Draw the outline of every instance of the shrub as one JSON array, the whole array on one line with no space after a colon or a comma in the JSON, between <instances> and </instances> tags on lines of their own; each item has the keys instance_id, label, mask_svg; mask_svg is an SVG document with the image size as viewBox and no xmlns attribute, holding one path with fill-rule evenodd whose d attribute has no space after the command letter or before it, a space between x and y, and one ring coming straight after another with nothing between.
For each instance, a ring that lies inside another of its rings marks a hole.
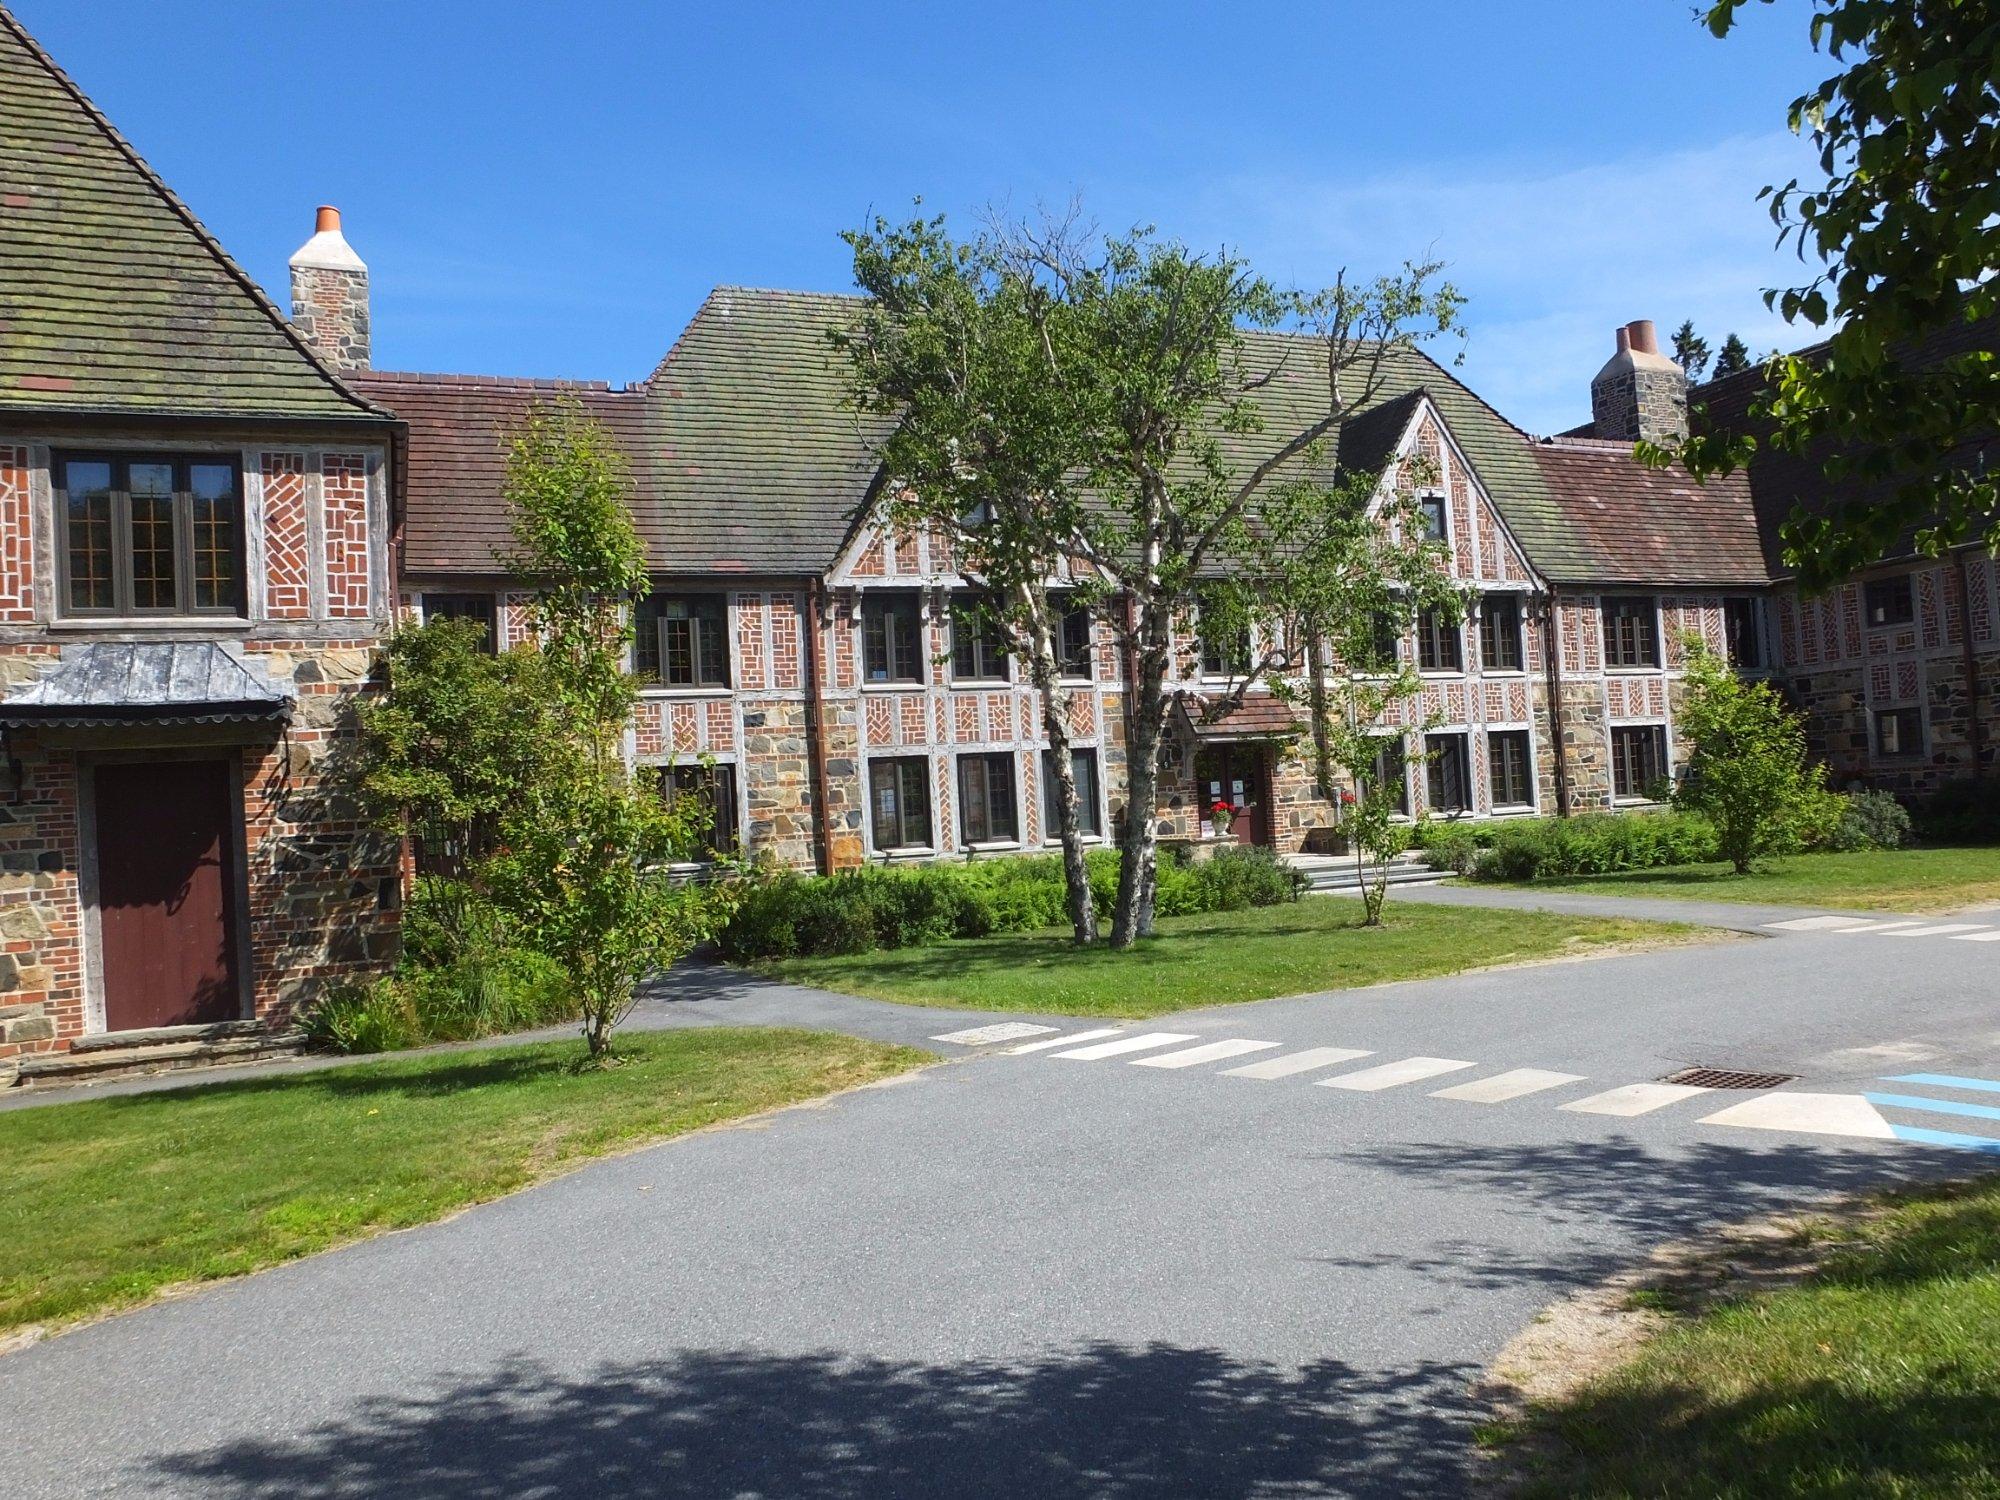
<instances>
[{"instance_id":1,"label":"shrub","mask_svg":"<svg viewBox=\"0 0 2000 1500\"><path fill-rule=\"evenodd\" d=\"M1823 847L1839 852L1873 849L1894 849L1904 847L1913 840L1913 826L1910 814L1893 795L1882 791L1856 790L1844 794L1841 817Z\"/></svg>"},{"instance_id":2,"label":"shrub","mask_svg":"<svg viewBox=\"0 0 2000 1500\"><path fill-rule=\"evenodd\" d=\"M1508 880L1555 879L1625 870L1704 862L1718 857L1715 830L1705 819L1690 814L1662 813L1590 813L1566 819L1546 819L1497 825L1490 850L1479 856L1472 871L1478 878Z\"/></svg>"},{"instance_id":3,"label":"shrub","mask_svg":"<svg viewBox=\"0 0 2000 1500\"><path fill-rule=\"evenodd\" d=\"M414 967L364 983L337 986L300 1016L299 1024L311 1043L330 1051L367 1053L396 1050L438 1042L467 1040L548 1026L574 1019L579 1009L559 967L541 955L518 949L501 948L487 953L466 955L450 965L436 968Z\"/></svg>"},{"instance_id":4,"label":"shrub","mask_svg":"<svg viewBox=\"0 0 2000 1500\"><path fill-rule=\"evenodd\" d=\"M348 1053L368 1053L403 1049L418 1044L421 1038L407 994L393 977L384 977L363 983L343 984L332 988L299 1016L299 1026L311 1045L327 1050Z\"/></svg>"},{"instance_id":5,"label":"shrub","mask_svg":"<svg viewBox=\"0 0 2000 1500\"><path fill-rule=\"evenodd\" d=\"M1472 825L1461 823L1421 825L1424 830L1418 840L1428 866L1433 870L1450 871L1462 875L1471 873L1477 858L1483 850L1492 847L1492 838L1480 838L1480 831Z\"/></svg>"},{"instance_id":6,"label":"shrub","mask_svg":"<svg viewBox=\"0 0 2000 1500\"><path fill-rule=\"evenodd\" d=\"M1962 778L1946 783L1915 809L1915 830L1929 843L1973 845L2000 844L2000 778Z\"/></svg>"},{"instance_id":7,"label":"shrub","mask_svg":"<svg viewBox=\"0 0 2000 1500\"><path fill-rule=\"evenodd\" d=\"M1062 927L1069 920L1061 862L1056 856L1037 855L890 869L873 866L828 877L807 877L786 871L751 883L718 940L724 956L739 961L842 954L933 944L957 938ZM1304 881L1269 850L1229 848L1197 864L1180 851L1161 850L1156 875L1155 913L1168 916L1269 905L1297 899ZM1119 863L1115 851L1095 850L1088 856L1093 902L1100 916L1108 916L1115 900Z\"/></svg>"}]
</instances>

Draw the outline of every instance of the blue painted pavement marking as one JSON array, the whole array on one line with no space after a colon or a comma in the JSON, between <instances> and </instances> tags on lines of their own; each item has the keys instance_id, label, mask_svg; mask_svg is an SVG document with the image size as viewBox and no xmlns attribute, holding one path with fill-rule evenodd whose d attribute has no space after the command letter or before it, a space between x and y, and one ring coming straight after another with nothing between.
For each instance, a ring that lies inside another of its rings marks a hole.
<instances>
[{"instance_id":1,"label":"blue painted pavement marking","mask_svg":"<svg viewBox=\"0 0 2000 1500\"><path fill-rule=\"evenodd\" d=\"M2000 1139L1951 1133L1891 1123L1896 1138L1907 1141L1996 1154L2000 1154Z\"/></svg>"},{"instance_id":2,"label":"blue painted pavement marking","mask_svg":"<svg viewBox=\"0 0 2000 1500\"><path fill-rule=\"evenodd\" d=\"M1884 1078L1885 1082L1946 1087L2000 1093L2000 1081L1962 1076L1931 1073L1914 1073Z\"/></svg>"},{"instance_id":3,"label":"blue painted pavement marking","mask_svg":"<svg viewBox=\"0 0 2000 1500\"><path fill-rule=\"evenodd\" d=\"M1870 1103L1877 1106L1888 1106L1990 1120L2000 1120L2000 1108L1951 1100L1895 1094L1866 1093L1863 1097Z\"/></svg>"}]
</instances>

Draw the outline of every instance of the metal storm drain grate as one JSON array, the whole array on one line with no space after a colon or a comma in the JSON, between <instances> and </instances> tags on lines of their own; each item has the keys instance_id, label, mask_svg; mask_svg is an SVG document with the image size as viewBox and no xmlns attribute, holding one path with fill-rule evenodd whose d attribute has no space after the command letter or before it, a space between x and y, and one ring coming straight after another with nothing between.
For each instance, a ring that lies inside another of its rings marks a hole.
<instances>
[{"instance_id":1,"label":"metal storm drain grate","mask_svg":"<svg viewBox=\"0 0 2000 1500\"><path fill-rule=\"evenodd\" d=\"M1724 1090L1760 1090L1774 1088L1794 1080L1800 1075L1772 1072L1737 1071L1693 1066L1668 1075L1659 1081L1663 1083Z\"/></svg>"}]
</instances>

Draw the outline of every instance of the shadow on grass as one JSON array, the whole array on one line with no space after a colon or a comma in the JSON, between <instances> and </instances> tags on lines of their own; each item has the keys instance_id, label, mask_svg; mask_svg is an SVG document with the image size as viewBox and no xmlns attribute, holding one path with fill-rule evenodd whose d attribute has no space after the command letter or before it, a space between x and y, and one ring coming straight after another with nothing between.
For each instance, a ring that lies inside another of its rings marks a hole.
<instances>
[{"instance_id":1,"label":"shadow on grass","mask_svg":"<svg viewBox=\"0 0 2000 1500\"><path fill-rule=\"evenodd\" d=\"M1469 1369L1438 1364L1367 1376L1331 1359L1294 1369L1238 1360L1207 1348L1098 1343L1031 1362L968 1361L942 1365L833 1356L694 1351L568 1377L526 1360L430 1392L364 1401L349 1416L294 1439L254 1439L157 1460L145 1480L195 1485L208 1496L369 1497L406 1496L812 1496L819 1500L979 1500L1336 1494L1352 1496L1443 1495L1461 1488Z\"/></svg>"}]
</instances>

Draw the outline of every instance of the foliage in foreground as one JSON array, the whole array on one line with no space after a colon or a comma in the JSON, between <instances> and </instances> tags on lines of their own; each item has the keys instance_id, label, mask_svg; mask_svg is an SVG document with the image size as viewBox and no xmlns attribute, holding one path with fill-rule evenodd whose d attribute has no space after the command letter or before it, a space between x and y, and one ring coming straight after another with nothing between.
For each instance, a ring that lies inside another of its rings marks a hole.
<instances>
[{"instance_id":1,"label":"foliage in foreground","mask_svg":"<svg viewBox=\"0 0 2000 1500\"><path fill-rule=\"evenodd\" d=\"M623 1039L619 1069L577 1069L574 1043L544 1043L396 1058L150 1094L43 1106L0 1114L0 1155L7 1163L7 1191L0 1196L0 1332L32 1323L61 1323L133 1305L171 1286L247 1273L380 1231L419 1224L509 1192L607 1152L879 1079L929 1061L922 1052L823 1033L757 1028L644 1033Z\"/></svg>"},{"instance_id":2,"label":"foliage in foreground","mask_svg":"<svg viewBox=\"0 0 2000 1500\"><path fill-rule=\"evenodd\" d=\"M1009 932L1035 931L1060 926L1068 919L1063 862L1053 855L893 868L873 866L824 878L781 873L747 891L719 939L724 955L740 961L890 950ZM1301 878L1266 849L1224 848L1200 862L1162 861L1157 872L1156 911L1166 916L1274 905L1299 899ZM1094 850L1087 862L1093 899L1100 914L1110 910L1118 890L1119 854Z\"/></svg>"},{"instance_id":3,"label":"foliage in foreground","mask_svg":"<svg viewBox=\"0 0 2000 1500\"><path fill-rule=\"evenodd\" d=\"M1538 1495L1731 1497L1736 1500L1815 1495L1964 1497L2000 1495L2000 1283L2000 1182L1909 1194L1885 1216L1853 1232L1816 1275L1796 1287L1746 1297L1686 1318L1653 1341L1637 1360L1533 1418L1530 1431L1550 1447L1528 1489Z\"/></svg>"},{"instance_id":4,"label":"foliage in foreground","mask_svg":"<svg viewBox=\"0 0 2000 1500\"><path fill-rule=\"evenodd\" d=\"M1724 658L1690 638L1684 686L1686 694L1678 714L1677 733L1688 753L1673 799L1676 808L1703 814L1715 829L1717 853L1743 874L1759 856L1796 851L1825 843L1841 825L1844 810L1838 798L1827 789L1825 767L1809 758L1803 723L1768 682L1741 678Z\"/></svg>"}]
</instances>

